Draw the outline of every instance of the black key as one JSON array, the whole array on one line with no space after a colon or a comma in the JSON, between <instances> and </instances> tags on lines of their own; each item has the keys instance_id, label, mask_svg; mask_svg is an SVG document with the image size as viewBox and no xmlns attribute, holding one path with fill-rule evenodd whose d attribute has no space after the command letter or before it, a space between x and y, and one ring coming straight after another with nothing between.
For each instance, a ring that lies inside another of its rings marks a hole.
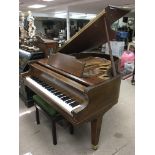
<instances>
[{"instance_id":1,"label":"black key","mask_svg":"<svg viewBox=\"0 0 155 155\"><path fill-rule=\"evenodd\" d=\"M30 77L34 80L37 80L39 78L35 77Z\"/></svg>"},{"instance_id":2,"label":"black key","mask_svg":"<svg viewBox=\"0 0 155 155\"><path fill-rule=\"evenodd\" d=\"M34 80L38 80L39 82L40 79L36 77L35 76Z\"/></svg>"},{"instance_id":3,"label":"black key","mask_svg":"<svg viewBox=\"0 0 155 155\"><path fill-rule=\"evenodd\" d=\"M44 86L43 87L49 86L48 85L44 83L40 85Z\"/></svg>"},{"instance_id":4,"label":"black key","mask_svg":"<svg viewBox=\"0 0 155 155\"><path fill-rule=\"evenodd\" d=\"M43 85L47 85L45 82L41 81L40 84Z\"/></svg>"},{"instance_id":5,"label":"black key","mask_svg":"<svg viewBox=\"0 0 155 155\"><path fill-rule=\"evenodd\" d=\"M73 102L73 101L70 97L69 99L64 102Z\"/></svg>"},{"instance_id":6,"label":"black key","mask_svg":"<svg viewBox=\"0 0 155 155\"><path fill-rule=\"evenodd\" d=\"M54 89L49 92L55 93L53 92L57 92L58 91Z\"/></svg>"},{"instance_id":7,"label":"black key","mask_svg":"<svg viewBox=\"0 0 155 155\"><path fill-rule=\"evenodd\" d=\"M65 95L61 93L62 94L56 95L60 98Z\"/></svg>"},{"instance_id":8,"label":"black key","mask_svg":"<svg viewBox=\"0 0 155 155\"><path fill-rule=\"evenodd\" d=\"M49 88L45 88L50 91L54 89L50 87Z\"/></svg>"},{"instance_id":9,"label":"black key","mask_svg":"<svg viewBox=\"0 0 155 155\"><path fill-rule=\"evenodd\" d=\"M38 82L41 81L37 78L33 78L33 80Z\"/></svg>"},{"instance_id":10,"label":"black key","mask_svg":"<svg viewBox=\"0 0 155 155\"><path fill-rule=\"evenodd\" d=\"M74 101L71 99L64 101L68 104L69 104Z\"/></svg>"},{"instance_id":11,"label":"black key","mask_svg":"<svg viewBox=\"0 0 155 155\"><path fill-rule=\"evenodd\" d=\"M72 105L70 106L74 107L76 106L79 105L76 101L68 105Z\"/></svg>"},{"instance_id":12,"label":"black key","mask_svg":"<svg viewBox=\"0 0 155 155\"><path fill-rule=\"evenodd\" d=\"M45 88L48 89L48 88L52 88L52 87L47 85Z\"/></svg>"},{"instance_id":13,"label":"black key","mask_svg":"<svg viewBox=\"0 0 155 155\"><path fill-rule=\"evenodd\" d=\"M41 80L39 79L38 79L37 81L41 84L45 83Z\"/></svg>"},{"instance_id":14,"label":"black key","mask_svg":"<svg viewBox=\"0 0 155 155\"><path fill-rule=\"evenodd\" d=\"M56 91L54 90L56 89L51 89L50 91L51 93Z\"/></svg>"},{"instance_id":15,"label":"black key","mask_svg":"<svg viewBox=\"0 0 155 155\"><path fill-rule=\"evenodd\" d=\"M56 96L60 94L61 93L57 91L57 92L52 93L56 95Z\"/></svg>"},{"instance_id":16,"label":"black key","mask_svg":"<svg viewBox=\"0 0 155 155\"><path fill-rule=\"evenodd\" d=\"M62 99L63 98L67 96L63 94L60 98Z\"/></svg>"},{"instance_id":17,"label":"black key","mask_svg":"<svg viewBox=\"0 0 155 155\"><path fill-rule=\"evenodd\" d=\"M45 86L45 89L49 90L51 87L47 86Z\"/></svg>"},{"instance_id":18,"label":"black key","mask_svg":"<svg viewBox=\"0 0 155 155\"><path fill-rule=\"evenodd\" d=\"M52 87L48 85L44 87L47 89Z\"/></svg>"},{"instance_id":19,"label":"black key","mask_svg":"<svg viewBox=\"0 0 155 155\"><path fill-rule=\"evenodd\" d=\"M43 82L39 80L35 80L36 82L40 84L41 83Z\"/></svg>"},{"instance_id":20,"label":"black key","mask_svg":"<svg viewBox=\"0 0 155 155\"><path fill-rule=\"evenodd\" d=\"M71 98L68 97L66 96L62 98L60 98L64 101L65 101Z\"/></svg>"},{"instance_id":21,"label":"black key","mask_svg":"<svg viewBox=\"0 0 155 155\"><path fill-rule=\"evenodd\" d=\"M34 76L30 77L33 79L37 79L38 78Z\"/></svg>"},{"instance_id":22,"label":"black key","mask_svg":"<svg viewBox=\"0 0 155 155\"><path fill-rule=\"evenodd\" d=\"M44 82L40 80L39 80L36 80L40 85Z\"/></svg>"},{"instance_id":23,"label":"black key","mask_svg":"<svg viewBox=\"0 0 155 155\"><path fill-rule=\"evenodd\" d=\"M34 80L41 80L37 77L33 77Z\"/></svg>"}]
</instances>

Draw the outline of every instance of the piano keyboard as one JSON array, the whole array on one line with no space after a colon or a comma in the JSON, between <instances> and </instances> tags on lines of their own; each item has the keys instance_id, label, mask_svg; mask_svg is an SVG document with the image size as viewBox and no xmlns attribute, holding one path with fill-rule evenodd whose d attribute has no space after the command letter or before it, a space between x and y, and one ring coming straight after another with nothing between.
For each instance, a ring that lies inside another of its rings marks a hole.
<instances>
[{"instance_id":1,"label":"piano keyboard","mask_svg":"<svg viewBox=\"0 0 155 155\"><path fill-rule=\"evenodd\" d=\"M71 112L76 109L82 106L83 105L81 105L76 101L70 97L68 96L56 89L51 86L48 85L48 84L36 77L26 77L26 81L27 81L33 85L35 87L41 91L45 94L52 100L58 104L56 105L58 105L68 113L71 115L73 114Z\"/></svg>"}]
</instances>

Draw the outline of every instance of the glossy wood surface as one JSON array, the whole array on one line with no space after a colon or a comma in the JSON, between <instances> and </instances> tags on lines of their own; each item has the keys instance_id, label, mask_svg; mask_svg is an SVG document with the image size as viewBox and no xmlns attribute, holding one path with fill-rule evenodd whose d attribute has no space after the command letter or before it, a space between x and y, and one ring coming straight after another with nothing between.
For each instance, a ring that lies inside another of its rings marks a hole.
<instances>
[{"instance_id":1,"label":"glossy wood surface","mask_svg":"<svg viewBox=\"0 0 155 155\"><path fill-rule=\"evenodd\" d=\"M32 64L30 65L36 69L37 72L37 70L41 72L43 72L61 81L62 81L67 84L82 91L83 92L84 92L85 86L82 85L68 78L66 78L66 77L56 73L51 70L48 70L48 69L44 67L39 65L40 64Z\"/></svg>"},{"instance_id":2,"label":"glossy wood surface","mask_svg":"<svg viewBox=\"0 0 155 155\"><path fill-rule=\"evenodd\" d=\"M80 61L73 56L68 55L60 53L55 53L57 54L50 55L49 60L48 58L48 63L49 65L59 69L65 72L67 72L78 77L81 77L84 69L84 65L86 65Z\"/></svg>"},{"instance_id":3,"label":"glossy wood surface","mask_svg":"<svg viewBox=\"0 0 155 155\"><path fill-rule=\"evenodd\" d=\"M99 78L99 77L95 76L97 77L78 77L62 70L61 70L58 68L51 66L48 65L48 59L42 59L37 62L38 63L45 67L62 75L73 80L86 86L88 86L98 84L103 82L104 80ZM91 52L88 52L84 53L76 53L72 55L74 56L78 59L86 58L91 56L94 57L104 58L108 60L110 60L110 56L105 54ZM119 59L117 57L113 56L114 58L115 65L116 67L116 71L119 72L118 66L119 62ZM68 68L69 70L75 68L72 66L70 64ZM66 62L68 61L63 61ZM76 69L75 71L77 71Z\"/></svg>"},{"instance_id":4,"label":"glossy wood surface","mask_svg":"<svg viewBox=\"0 0 155 155\"><path fill-rule=\"evenodd\" d=\"M119 94L120 84L121 79L119 73L115 78L113 77L110 79L99 84L90 86L82 86L78 84L78 85L73 82L68 82L71 81L69 78L66 79L59 76L50 70L49 70L45 67L41 66L41 68L37 63L37 66L35 62L35 64L31 64L31 70L23 76L27 77L28 76L36 75L35 76L39 77L42 73L50 75L53 79L53 77L58 79L58 82L63 83L64 81L68 87L64 88L63 86L59 85L59 89L62 91L66 91L70 89L69 87L71 84L72 86L72 90L75 91L80 91L78 92L84 95L79 95L79 101L81 104L80 100L83 101L87 102L88 104L85 109L77 113L73 111L73 117L71 116L58 106L58 104L53 101L45 94L36 88L26 81L25 80L25 85L26 85L37 94L50 104L70 122L75 125L78 125L85 122L92 121L92 143L95 147L98 143L99 137L99 130L98 128L102 125L98 123L93 123L94 121L92 120L97 119L107 111L115 104L117 103ZM71 97L74 94L70 93ZM55 83L51 83L52 86Z\"/></svg>"},{"instance_id":5,"label":"glossy wood surface","mask_svg":"<svg viewBox=\"0 0 155 155\"><path fill-rule=\"evenodd\" d=\"M91 141L94 148L95 149L97 149L97 145L93 145L95 144L98 144L99 140L100 133L101 129L102 121L102 115L100 116L99 117L92 120L91 123Z\"/></svg>"},{"instance_id":6,"label":"glossy wood surface","mask_svg":"<svg viewBox=\"0 0 155 155\"><path fill-rule=\"evenodd\" d=\"M104 20L106 17L107 23L107 24L109 35L109 39L114 41L116 34L111 28L112 23L120 18L129 12L129 10L125 10L109 6L99 14L98 13L97 17L92 20L86 25L69 40L59 49L58 48L58 52L69 54L74 53L79 53L89 49L91 49L95 47L103 44L107 42L107 38L105 32L105 25Z\"/></svg>"}]
</instances>

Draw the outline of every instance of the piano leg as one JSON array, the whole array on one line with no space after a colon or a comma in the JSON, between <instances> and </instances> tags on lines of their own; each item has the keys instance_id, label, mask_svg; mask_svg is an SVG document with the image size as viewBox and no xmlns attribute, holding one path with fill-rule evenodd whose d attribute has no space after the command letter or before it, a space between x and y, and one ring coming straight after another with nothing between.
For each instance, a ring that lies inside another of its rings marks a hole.
<instances>
[{"instance_id":1,"label":"piano leg","mask_svg":"<svg viewBox=\"0 0 155 155\"><path fill-rule=\"evenodd\" d=\"M99 117L91 121L91 137L92 149L97 150L98 146L99 139L100 133L102 122L102 116L99 116Z\"/></svg>"}]
</instances>

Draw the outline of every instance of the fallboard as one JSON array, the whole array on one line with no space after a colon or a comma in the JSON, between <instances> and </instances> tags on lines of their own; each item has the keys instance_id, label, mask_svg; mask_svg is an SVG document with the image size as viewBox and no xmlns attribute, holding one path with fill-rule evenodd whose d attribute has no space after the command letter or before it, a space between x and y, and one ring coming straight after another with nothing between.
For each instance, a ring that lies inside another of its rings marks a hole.
<instances>
[{"instance_id":1,"label":"fallboard","mask_svg":"<svg viewBox=\"0 0 155 155\"><path fill-rule=\"evenodd\" d=\"M32 66L32 67L36 69L37 72L37 70L43 72L41 73L46 73L46 74L51 76L51 77L61 81L72 87L73 87L83 92L85 92L85 86L73 80L66 77L51 70L39 64L35 63L30 65Z\"/></svg>"}]
</instances>

